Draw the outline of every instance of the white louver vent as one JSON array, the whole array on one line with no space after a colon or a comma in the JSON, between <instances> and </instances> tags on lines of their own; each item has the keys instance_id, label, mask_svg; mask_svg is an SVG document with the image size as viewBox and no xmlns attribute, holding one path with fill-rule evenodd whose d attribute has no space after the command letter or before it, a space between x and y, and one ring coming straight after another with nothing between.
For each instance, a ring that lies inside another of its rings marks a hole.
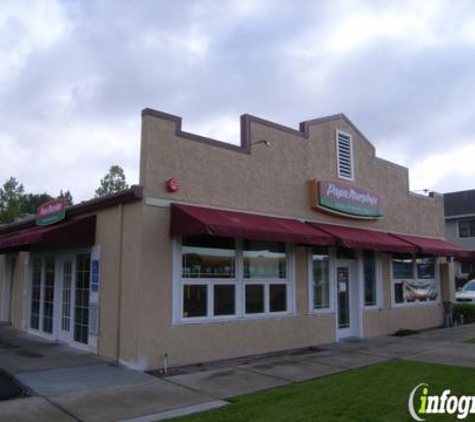
<instances>
[{"instance_id":1,"label":"white louver vent","mask_svg":"<svg viewBox=\"0 0 475 422\"><path fill-rule=\"evenodd\" d=\"M354 180L353 157L352 138L350 134L337 130L336 133L337 155L337 167L338 177L343 179L350 180Z\"/></svg>"}]
</instances>

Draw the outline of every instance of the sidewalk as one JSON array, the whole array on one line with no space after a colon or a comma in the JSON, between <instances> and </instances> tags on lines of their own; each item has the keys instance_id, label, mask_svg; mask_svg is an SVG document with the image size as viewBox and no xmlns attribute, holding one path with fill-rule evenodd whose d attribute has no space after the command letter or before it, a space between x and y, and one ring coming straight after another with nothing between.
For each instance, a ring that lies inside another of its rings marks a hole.
<instances>
[{"instance_id":1,"label":"sidewalk","mask_svg":"<svg viewBox=\"0 0 475 422\"><path fill-rule=\"evenodd\" d=\"M337 343L319 346L317 350L296 352L277 356L234 360L217 364L206 364L201 371L161 378L117 366L96 356L4 327L0 327L0 369L11 374L32 393L31 397L0 402L0 421L5 422L41 422L72 421L97 422L101 421L142 422L151 421L225 405L225 398L330 375L344 371L394 359L401 359L475 367L475 345L462 343L464 339L475 338L475 324L455 328L434 330L406 337L382 337L366 339L351 339Z\"/></svg>"}]
</instances>

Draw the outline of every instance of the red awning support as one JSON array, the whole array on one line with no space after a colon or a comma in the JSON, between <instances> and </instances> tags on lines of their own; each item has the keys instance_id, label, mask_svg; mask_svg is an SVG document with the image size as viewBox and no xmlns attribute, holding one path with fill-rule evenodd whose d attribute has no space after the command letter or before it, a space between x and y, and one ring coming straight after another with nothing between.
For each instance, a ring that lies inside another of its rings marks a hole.
<instances>
[{"instance_id":1,"label":"red awning support","mask_svg":"<svg viewBox=\"0 0 475 422\"><path fill-rule=\"evenodd\" d=\"M178 236L205 235L269 241L277 241L313 245L335 245L335 240L333 236L297 220L259 215L201 207L177 204L172 204L171 211L171 218L170 233L171 237Z\"/></svg>"},{"instance_id":2,"label":"red awning support","mask_svg":"<svg viewBox=\"0 0 475 422\"><path fill-rule=\"evenodd\" d=\"M64 222L45 227L38 227L8 234L0 237L0 254L30 249L32 245L39 245L47 247L59 247L63 248L70 247L82 247L94 245L95 240L96 215L75 220Z\"/></svg>"},{"instance_id":3,"label":"red awning support","mask_svg":"<svg viewBox=\"0 0 475 422\"><path fill-rule=\"evenodd\" d=\"M318 223L308 222L308 224L325 232L333 236L337 239L337 245L349 248L358 248L386 252L413 253L417 252L417 247L412 244L399 239L384 232L380 232L357 228Z\"/></svg>"},{"instance_id":4,"label":"red awning support","mask_svg":"<svg viewBox=\"0 0 475 422\"><path fill-rule=\"evenodd\" d=\"M441 239L433 238L428 238L410 235L392 234L390 235L394 237L400 239L413 245L417 247L419 251L426 254L444 256L449 256L458 257L462 258L470 256L470 251L465 250L459 246L446 241Z\"/></svg>"}]
</instances>

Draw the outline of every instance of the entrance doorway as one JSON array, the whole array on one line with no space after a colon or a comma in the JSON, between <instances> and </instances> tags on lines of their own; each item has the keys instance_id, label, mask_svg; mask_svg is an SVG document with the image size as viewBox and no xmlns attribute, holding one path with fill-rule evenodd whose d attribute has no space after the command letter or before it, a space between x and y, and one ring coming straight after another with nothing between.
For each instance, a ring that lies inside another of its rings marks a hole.
<instances>
[{"instance_id":1,"label":"entrance doorway","mask_svg":"<svg viewBox=\"0 0 475 422\"><path fill-rule=\"evenodd\" d=\"M352 260L337 260L336 271L336 299L337 321L337 338L355 337L359 336L360 328L360 317L358 295L359 293L356 261Z\"/></svg>"},{"instance_id":2,"label":"entrance doorway","mask_svg":"<svg viewBox=\"0 0 475 422\"><path fill-rule=\"evenodd\" d=\"M33 331L52 339L55 339L80 346L88 345L89 323L90 274L91 260L90 253L80 253L78 254L66 254L44 257L33 257L32 262L30 297L30 305L29 328Z\"/></svg>"}]
</instances>

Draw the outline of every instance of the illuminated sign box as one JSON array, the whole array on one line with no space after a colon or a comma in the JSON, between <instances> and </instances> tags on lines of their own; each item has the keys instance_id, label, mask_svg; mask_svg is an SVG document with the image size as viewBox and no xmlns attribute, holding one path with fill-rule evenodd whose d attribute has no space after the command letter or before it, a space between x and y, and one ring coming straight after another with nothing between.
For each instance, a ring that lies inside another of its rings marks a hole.
<instances>
[{"instance_id":1,"label":"illuminated sign box","mask_svg":"<svg viewBox=\"0 0 475 422\"><path fill-rule=\"evenodd\" d=\"M311 207L323 211L346 217L362 219L376 219L384 216L383 202L380 196L373 192L346 183L310 180L309 183L310 187Z\"/></svg>"}]
</instances>

